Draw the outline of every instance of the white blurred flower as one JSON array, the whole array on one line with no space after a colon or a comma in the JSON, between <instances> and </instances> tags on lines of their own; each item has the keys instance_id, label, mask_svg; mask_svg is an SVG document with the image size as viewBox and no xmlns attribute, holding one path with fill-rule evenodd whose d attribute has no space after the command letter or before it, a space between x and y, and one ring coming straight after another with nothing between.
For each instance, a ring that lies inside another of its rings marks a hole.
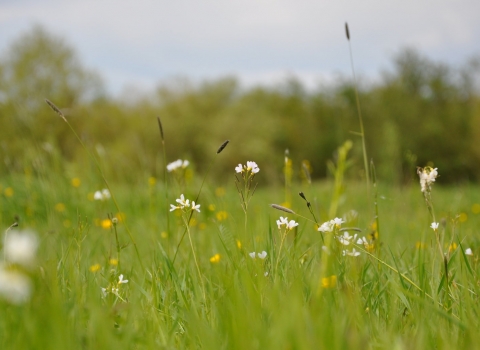
<instances>
[{"instance_id":1,"label":"white blurred flower","mask_svg":"<svg viewBox=\"0 0 480 350\"><path fill-rule=\"evenodd\" d=\"M351 242L355 240L357 235L355 234L354 236L350 236L350 235L346 230L343 235L337 236L337 237L341 244L345 245L349 245Z\"/></svg>"},{"instance_id":2,"label":"white blurred flower","mask_svg":"<svg viewBox=\"0 0 480 350\"><path fill-rule=\"evenodd\" d=\"M118 284L123 284L128 283L128 280L124 280L123 278L123 274L121 274L120 273L119 278Z\"/></svg>"},{"instance_id":3,"label":"white blurred flower","mask_svg":"<svg viewBox=\"0 0 480 350\"><path fill-rule=\"evenodd\" d=\"M25 275L16 271L10 271L0 264L0 297L13 304L20 304L29 300L32 290L32 285L30 279Z\"/></svg>"},{"instance_id":4,"label":"white blurred flower","mask_svg":"<svg viewBox=\"0 0 480 350\"><path fill-rule=\"evenodd\" d=\"M322 224L318 229L318 231L326 233L329 232L333 232L336 228L340 228L342 223L346 222L345 221L339 218L335 218Z\"/></svg>"},{"instance_id":5,"label":"white blurred flower","mask_svg":"<svg viewBox=\"0 0 480 350\"><path fill-rule=\"evenodd\" d=\"M243 168L242 164L238 164L237 168L236 166L235 169L236 173L240 173L243 172Z\"/></svg>"},{"instance_id":6,"label":"white blurred flower","mask_svg":"<svg viewBox=\"0 0 480 350\"><path fill-rule=\"evenodd\" d=\"M249 252L249 256L253 259L255 259L256 253L255 252L251 252L250 254Z\"/></svg>"},{"instance_id":7,"label":"white blurred flower","mask_svg":"<svg viewBox=\"0 0 480 350\"><path fill-rule=\"evenodd\" d=\"M298 223L293 220L290 220L286 226L288 230L292 230L295 227L299 225Z\"/></svg>"},{"instance_id":8,"label":"white blurred flower","mask_svg":"<svg viewBox=\"0 0 480 350\"><path fill-rule=\"evenodd\" d=\"M94 200L99 200L103 201L108 199L111 198L111 195L108 189L103 189L100 191L96 191L94 194Z\"/></svg>"},{"instance_id":9,"label":"white blurred flower","mask_svg":"<svg viewBox=\"0 0 480 350\"><path fill-rule=\"evenodd\" d=\"M257 253L258 258L262 259L262 260L266 258L267 254L267 253L266 251L262 251L262 253Z\"/></svg>"},{"instance_id":10,"label":"white blurred flower","mask_svg":"<svg viewBox=\"0 0 480 350\"><path fill-rule=\"evenodd\" d=\"M7 235L5 237L4 248L4 252L5 260L10 263L20 264L25 267L29 267L34 263L35 259L36 252L38 245L38 240L36 234L32 231L12 231Z\"/></svg>"},{"instance_id":11,"label":"white blurred flower","mask_svg":"<svg viewBox=\"0 0 480 350\"><path fill-rule=\"evenodd\" d=\"M467 248L465 251L465 255L473 256L473 252L472 252L471 248Z\"/></svg>"},{"instance_id":12,"label":"white blurred flower","mask_svg":"<svg viewBox=\"0 0 480 350\"><path fill-rule=\"evenodd\" d=\"M343 250L342 253L343 256L347 255L351 256L356 257L360 255L360 252L357 252L354 247L352 250L353 251Z\"/></svg>"},{"instance_id":13,"label":"white blurred flower","mask_svg":"<svg viewBox=\"0 0 480 350\"><path fill-rule=\"evenodd\" d=\"M185 168L189 165L189 161L187 160L183 160L179 159L175 161L168 164L167 167L167 171L169 172L174 171L179 168Z\"/></svg>"},{"instance_id":14,"label":"white blurred flower","mask_svg":"<svg viewBox=\"0 0 480 350\"><path fill-rule=\"evenodd\" d=\"M433 223L429 226L435 231L438 229L439 225L439 223L435 222L431 222Z\"/></svg>"},{"instance_id":15,"label":"white blurred flower","mask_svg":"<svg viewBox=\"0 0 480 350\"><path fill-rule=\"evenodd\" d=\"M330 255L330 251L328 247L326 246L322 246L322 250L329 255Z\"/></svg>"},{"instance_id":16,"label":"white blurred flower","mask_svg":"<svg viewBox=\"0 0 480 350\"><path fill-rule=\"evenodd\" d=\"M200 212L200 204L197 204L196 206L195 201L192 201L192 205L191 209L193 210L197 210L195 211Z\"/></svg>"},{"instance_id":17,"label":"white blurred flower","mask_svg":"<svg viewBox=\"0 0 480 350\"><path fill-rule=\"evenodd\" d=\"M424 192L428 192L431 190L431 186L438 176L438 173L437 168L432 168L428 166L424 168L418 168L417 170L417 174L419 175L421 187L421 191Z\"/></svg>"},{"instance_id":18,"label":"white blurred flower","mask_svg":"<svg viewBox=\"0 0 480 350\"><path fill-rule=\"evenodd\" d=\"M280 229L282 225L288 225L288 218L280 217L280 219L276 221L278 228L279 229Z\"/></svg>"}]
</instances>

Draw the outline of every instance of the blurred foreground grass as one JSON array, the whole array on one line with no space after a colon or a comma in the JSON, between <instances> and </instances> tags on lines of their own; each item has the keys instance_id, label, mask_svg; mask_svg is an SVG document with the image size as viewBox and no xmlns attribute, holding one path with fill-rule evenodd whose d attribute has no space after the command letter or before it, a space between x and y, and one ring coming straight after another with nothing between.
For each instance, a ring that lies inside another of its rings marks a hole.
<instances>
[{"instance_id":1,"label":"blurred foreground grass","mask_svg":"<svg viewBox=\"0 0 480 350\"><path fill-rule=\"evenodd\" d=\"M206 349L381 348L417 349L432 348L478 348L479 307L478 302L478 229L480 221L480 192L478 186L443 187L437 183L433 190L433 202L445 236L444 247L449 256L449 287L442 280L442 261L436 248L430 218L419 187L378 187L380 233L371 257L364 253L357 257L334 255L330 278L320 276L322 236L313 223L269 207L270 203L282 204L285 198L284 188L259 187L250 203L248 227L244 230L244 215L234 183L230 181L219 184L207 182L200 198L201 212L194 215L190 227L206 292L204 296L188 242L183 240L174 264L173 256L184 230L178 211L166 212L182 192L188 198L194 198L199 188L199 180L177 186L171 177L167 202L163 181L145 176L136 183L110 183L122 212L117 211L111 200L94 200L94 192L103 188L94 176L85 178L47 172L40 176L6 176L0 179L0 223L4 230L16 221L21 229L30 228L37 232L40 242L35 267L28 273L34 284L31 300L16 305L0 299L0 349L202 348ZM366 197L365 183L347 182L339 202L338 215L347 219L346 225L362 228L361 237L374 233L372 200ZM291 208L303 216L309 216L305 203L296 193L302 190L310 201L320 222L326 221L334 184L327 181L308 186L293 183ZM297 221L300 225L288 235L279 260L279 269L275 270L280 239L276 222L280 215ZM141 265L125 229L127 223L138 248ZM267 251L266 259L251 258L248 253ZM101 288L118 288L118 293L103 296ZM416 284L420 291L392 269L397 270ZM114 228L122 250L118 256ZM472 248L473 256L464 255L466 248ZM119 283L120 274L129 283ZM118 224L112 225L112 217L117 217ZM372 257L389 264L391 269Z\"/></svg>"}]
</instances>

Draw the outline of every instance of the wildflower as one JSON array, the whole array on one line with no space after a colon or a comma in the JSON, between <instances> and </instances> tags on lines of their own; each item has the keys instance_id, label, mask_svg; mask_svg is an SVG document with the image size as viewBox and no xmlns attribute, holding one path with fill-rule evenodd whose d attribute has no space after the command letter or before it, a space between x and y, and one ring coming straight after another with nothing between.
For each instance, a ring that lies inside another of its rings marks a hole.
<instances>
[{"instance_id":1,"label":"wildflower","mask_svg":"<svg viewBox=\"0 0 480 350\"><path fill-rule=\"evenodd\" d=\"M264 259L266 258L267 254L267 252L266 251L262 251L262 253L257 253L257 257L263 260Z\"/></svg>"},{"instance_id":2,"label":"wildflower","mask_svg":"<svg viewBox=\"0 0 480 350\"><path fill-rule=\"evenodd\" d=\"M118 259L114 258L110 258L112 259L109 259L109 264L115 266L119 265L118 264Z\"/></svg>"},{"instance_id":3,"label":"wildflower","mask_svg":"<svg viewBox=\"0 0 480 350\"><path fill-rule=\"evenodd\" d=\"M97 272L101 268L100 264L96 263L98 264L93 264L95 265L90 266L89 270L92 272Z\"/></svg>"},{"instance_id":4,"label":"wildflower","mask_svg":"<svg viewBox=\"0 0 480 350\"><path fill-rule=\"evenodd\" d=\"M419 175L421 187L421 191L424 192L430 192L432 184L433 184L438 176L438 173L437 168L432 168L428 166L424 168L418 168L417 170L417 174Z\"/></svg>"},{"instance_id":5,"label":"wildflower","mask_svg":"<svg viewBox=\"0 0 480 350\"><path fill-rule=\"evenodd\" d=\"M111 195L108 189L103 189L100 191L96 191L94 194L94 200L98 200L103 201L111 198Z\"/></svg>"},{"instance_id":6,"label":"wildflower","mask_svg":"<svg viewBox=\"0 0 480 350\"><path fill-rule=\"evenodd\" d=\"M56 211L61 212L65 211L65 207L66 208L64 203L57 203L54 208L55 208Z\"/></svg>"},{"instance_id":7,"label":"wildflower","mask_svg":"<svg viewBox=\"0 0 480 350\"><path fill-rule=\"evenodd\" d=\"M255 252L251 252L250 254L249 252L249 256L253 259L255 259L256 253Z\"/></svg>"},{"instance_id":8,"label":"wildflower","mask_svg":"<svg viewBox=\"0 0 480 350\"><path fill-rule=\"evenodd\" d=\"M284 224L287 230L291 230L295 227L299 225L298 223L293 220L288 221L288 218L286 217L280 217L280 219L276 221L278 228L281 229L281 228Z\"/></svg>"},{"instance_id":9,"label":"wildflower","mask_svg":"<svg viewBox=\"0 0 480 350\"><path fill-rule=\"evenodd\" d=\"M225 211L220 211L216 213L216 218L218 221L222 221L227 219L228 217L228 213Z\"/></svg>"},{"instance_id":10,"label":"wildflower","mask_svg":"<svg viewBox=\"0 0 480 350\"><path fill-rule=\"evenodd\" d=\"M197 210L195 211L200 212L200 204L195 205L195 203L196 202L192 201L192 204L191 209L193 210Z\"/></svg>"},{"instance_id":11,"label":"wildflower","mask_svg":"<svg viewBox=\"0 0 480 350\"><path fill-rule=\"evenodd\" d=\"M8 197L12 197L14 193L14 192L13 188L9 187L7 187L4 191L5 196Z\"/></svg>"},{"instance_id":12,"label":"wildflower","mask_svg":"<svg viewBox=\"0 0 480 350\"><path fill-rule=\"evenodd\" d=\"M465 255L473 256L473 252L472 252L471 248L467 248L465 251Z\"/></svg>"},{"instance_id":13,"label":"wildflower","mask_svg":"<svg viewBox=\"0 0 480 350\"><path fill-rule=\"evenodd\" d=\"M241 241L237 239L236 242L237 248L240 249L242 248L242 245Z\"/></svg>"},{"instance_id":14,"label":"wildflower","mask_svg":"<svg viewBox=\"0 0 480 350\"><path fill-rule=\"evenodd\" d=\"M342 255L344 256L348 255L351 256L356 257L360 255L360 252L358 252L354 249L356 248L352 248L352 251L344 250L342 251Z\"/></svg>"},{"instance_id":15,"label":"wildflower","mask_svg":"<svg viewBox=\"0 0 480 350\"><path fill-rule=\"evenodd\" d=\"M112 221L109 219L105 219L103 220L102 220L100 224L103 229L107 230L111 228L112 226Z\"/></svg>"},{"instance_id":16,"label":"wildflower","mask_svg":"<svg viewBox=\"0 0 480 350\"><path fill-rule=\"evenodd\" d=\"M330 251L328 247L324 245L323 244L322 249L326 254L330 255Z\"/></svg>"},{"instance_id":17,"label":"wildflower","mask_svg":"<svg viewBox=\"0 0 480 350\"><path fill-rule=\"evenodd\" d=\"M168 164L167 167L167 171L169 172L174 171L179 168L185 169L189 164L189 161L187 160L183 160L179 159L175 161Z\"/></svg>"},{"instance_id":18,"label":"wildflower","mask_svg":"<svg viewBox=\"0 0 480 350\"><path fill-rule=\"evenodd\" d=\"M338 229L342 226L340 225L345 222L345 221L339 218L335 218L322 224L318 229L318 231L326 233L331 232L332 232L336 229Z\"/></svg>"},{"instance_id":19,"label":"wildflower","mask_svg":"<svg viewBox=\"0 0 480 350\"><path fill-rule=\"evenodd\" d=\"M76 188L78 188L81 184L81 180L78 178L73 178L71 181L72 186Z\"/></svg>"},{"instance_id":20,"label":"wildflower","mask_svg":"<svg viewBox=\"0 0 480 350\"><path fill-rule=\"evenodd\" d=\"M337 281L337 277L336 275L332 275L332 276L322 278L321 283L322 288L334 288L336 285Z\"/></svg>"},{"instance_id":21,"label":"wildflower","mask_svg":"<svg viewBox=\"0 0 480 350\"><path fill-rule=\"evenodd\" d=\"M259 172L260 170L256 162L251 161L247 161L247 163L246 165L238 164L238 166L234 168L237 173L241 173L245 171L246 173L250 172L253 174L255 174Z\"/></svg>"},{"instance_id":22,"label":"wildflower","mask_svg":"<svg viewBox=\"0 0 480 350\"><path fill-rule=\"evenodd\" d=\"M29 231L13 231L6 236L4 246L4 250L5 260L8 262L21 265L25 267L28 267L32 265L35 259L35 256L38 245L38 240L36 236L33 232Z\"/></svg>"},{"instance_id":23,"label":"wildflower","mask_svg":"<svg viewBox=\"0 0 480 350\"><path fill-rule=\"evenodd\" d=\"M450 253L456 250L457 249L457 245L454 241L453 243L449 245L448 250L449 248L449 253Z\"/></svg>"},{"instance_id":24,"label":"wildflower","mask_svg":"<svg viewBox=\"0 0 480 350\"><path fill-rule=\"evenodd\" d=\"M183 194L181 194L180 198L176 199L176 201L179 205L175 206L177 205L170 204L171 208L170 211L173 211L177 209L184 210L182 211L187 211L188 209L193 210L197 210L195 211L200 212L200 204L195 204L195 200L190 203L190 200L185 198Z\"/></svg>"},{"instance_id":25,"label":"wildflower","mask_svg":"<svg viewBox=\"0 0 480 350\"><path fill-rule=\"evenodd\" d=\"M210 258L210 262L213 263L218 263L220 261L221 257L221 255L220 254L216 254Z\"/></svg>"},{"instance_id":26,"label":"wildflower","mask_svg":"<svg viewBox=\"0 0 480 350\"><path fill-rule=\"evenodd\" d=\"M124 284L128 283L128 280L124 280L123 278L123 274L120 274L119 276L119 280L117 284L120 285L120 284Z\"/></svg>"},{"instance_id":27,"label":"wildflower","mask_svg":"<svg viewBox=\"0 0 480 350\"><path fill-rule=\"evenodd\" d=\"M26 302L30 298L32 290L32 285L30 279L25 275L16 271L7 269L5 266L0 265L0 296L4 298L7 301L13 304L20 304Z\"/></svg>"},{"instance_id":28,"label":"wildflower","mask_svg":"<svg viewBox=\"0 0 480 350\"><path fill-rule=\"evenodd\" d=\"M439 225L439 223L437 222L431 222L433 223L429 226L435 231L438 229Z\"/></svg>"},{"instance_id":29,"label":"wildflower","mask_svg":"<svg viewBox=\"0 0 480 350\"><path fill-rule=\"evenodd\" d=\"M349 245L353 239L354 241L357 235L355 234L354 236L350 236L350 234L346 231L344 234L337 237L341 244L345 245Z\"/></svg>"}]
</instances>

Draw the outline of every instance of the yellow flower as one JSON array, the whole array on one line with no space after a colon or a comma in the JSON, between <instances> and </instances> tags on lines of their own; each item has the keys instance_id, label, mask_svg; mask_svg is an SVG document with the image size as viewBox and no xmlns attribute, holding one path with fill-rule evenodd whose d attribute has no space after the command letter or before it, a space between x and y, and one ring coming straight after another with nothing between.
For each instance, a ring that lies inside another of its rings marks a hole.
<instances>
[{"instance_id":1,"label":"yellow flower","mask_svg":"<svg viewBox=\"0 0 480 350\"><path fill-rule=\"evenodd\" d=\"M112 221L109 219L106 219L102 220L100 224L103 229L110 229L112 226Z\"/></svg>"},{"instance_id":2,"label":"yellow flower","mask_svg":"<svg viewBox=\"0 0 480 350\"><path fill-rule=\"evenodd\" d=\"M417 241L415 247L416 245L416 249L424 249L426 246L427 245L423 242Z\"/></svg>"},{"instance_id":3,"label":"yellow flower","mask_svg":"<svg viewBox=\"0 0 480 350\"><path fill-rule=\"evenodd\" d=\"M55 206L55 210L59 212L61 212L65 211L65 205L62 203L57 203Z\"/></svg>"},{"instance_id":4,"label":"yellow flower","mask_svg":"<svg viewBox=\"0 0 480 350\"><path fill-rule=\"evenodd\" d=\"M225 211L220 211L216 213L216 217L218 221L222 221L227 219L228 215L229 214Z\"/></svg>"},{"instance_id":5,"label":"yellow flower","mask_svg":"<svg viewBox=\"0 0 480 350\"><path fill-rule=\"evenodd\" d=\"M148 182L151 187L155 186L156 182L156 178L154 177L149 177L148 180Z\"/></svg>"},{"instance_id":6,"label":"yellow flower","mask_svg":"<svg viewBox=\"0 0 480 350\"><path fill-rule=\"evenodd\" d=\"M457 249L457 245L454 241L453 243L449 245L449 251L450 253L456 250Z\"/></svg>"},{"instance_id":7,"label":"yellow flower","mask_svg":"<svg viewBox=\"0 0 480 350\"><path fill-rule=\"evenodd\" d=\"M219 262L221 258L220 254L216 254L210 258L210 262L213 263L217 263Z\"/></svg>"},{"instance_id":8,"label":"yellow flower","mask_svg":"<svg viewBox=\"0 0 480 350\"><path fill-rule=\"evenodd\" d=\"M214 204L210 204L208 207L209 210L211 211L215 211L216 208Z\"/></svg>"},{"instance_id":9,"label":"yellow flower","mask_svg":"<svg viewBox=\"0 0 480 350\"><path fill-rule=\"evenodd\" d=\"M461 222L462 223L467 221L468 217L469 216L465 213L463 212L458 215L459 222Z\"/></svg>"},{"instance_id":10,"label":"yellow flower","mask_svg":"<svg viewBox=\"0 0 480 350\"><path fill-rule=\"evenodd\" d=\"M217 187L215 191L215 195L218 197L220 197L224 196L226 192L224 188L222 187Z\"/></svg>"},{"instance_id":11,"label":"yellow flower","mask_svg":"<svg viewBox=\"0 0 480 350\"><path fill-rule=\"evenodd\" d=\"M162 239L163 238L164 239L168 238L168 233L166 231L162 231L160 235Z\"/></svg>"},{"instance_id":12,"label":"yellow flower","mask_svg":"<svg viewBox=\"0 0 480 350\"><path fill-rule=\"evenodd\" d=\"M76 188L78 188L81 184L81 180L78 178L76 177L72 179L71 182L72 186Z\"/></svg>"},{"instance_id":13,"label":"yellow flower","mask_svg":"<svg viewBox=\"0 0 480 350\"><path fill-rule=\"evenodd\" d=\"M236 242L237 248L240 249L242 248L242 245L241 241L237 239Z\"/></svg>"},{"instance_id":14,"label":"yellow flower","mask_svg":"<svg viewBox=\"0 0 480 350\"><path fill-rule=\"evenodd\" d=\"M480 214L480 204L476 203L474 204L473 204L471 209L473 214Z\"/></svg>"},{"instance_id":15,"label":"yellow flower","mask_svg":"<svg viewBox=\"0 0 480 350\"><path fill-rule=\"evenodd\" d=\"M91 266L90 266L89 270L92 272L96 272L101 269L99 268L101 267L100 264L96 263L98 264L95 264Z\"/></svg>"},{"instance_id":16,"label":"yellow flower","mask_svg":"<svg viewBox=\"0 0 480 350\"><path fill-rule=\"evenodd\" d=\"M321 283L322 288L333 288L336 286L337 280L337 276L335 275L331 275L333 276L322 278Z\"/></svg>"},{"instance_id":17,"label":"yellow flower","mask_svg":"<svg viewBox=\"0 0 480 350\"><path fill-rule=\"evenodd\" d=\"M109 264L112 265L117 266L118 264L118 259L112 258L109 260Z\"/></svg>"},{"instance_id":18,"label":"yellow flower","mask_svg":"<svg viewBox=\"0 0 480 350\"><path fill-rule=\"evenodd\" d=\"M14 193L14 192L13 188L9 187L7 187L4 191L5 196L8 197L12 197Z\"/></svg>"}]
</instances>

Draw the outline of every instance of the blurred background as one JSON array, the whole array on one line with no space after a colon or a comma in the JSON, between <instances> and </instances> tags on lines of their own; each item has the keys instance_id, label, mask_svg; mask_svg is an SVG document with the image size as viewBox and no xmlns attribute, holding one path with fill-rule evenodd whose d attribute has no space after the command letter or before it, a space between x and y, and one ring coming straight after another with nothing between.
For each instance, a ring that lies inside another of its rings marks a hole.
<instances>
[{"instance_id":1,"label":"blurred background","mask_svg":"<svg viewBox=\"0 0 480 350\"><path fill-rule=\"evenodd\" d=\"M363 161L358 119L349 48L343 24L349 23L353 56L369 158L374 161L379 181L403 185L414 179L416 166L432 165L441 169L442 182L478 181L480 177L480 40L480 3L476 0L446 1L359 2L277 1L117 1L38 1L21 0L0 2L0 174L63 172L73 177L89 171L91 165L88 157L65 123L53 113L44 101L47 97L63 111L81 138L100 157L108 178L131 180L164 174L161 141L156 118L160 117L164 127L167 163L179 158L191 160L195 170L201 172L208 166L219 145L226 139L232 140L212 176L231 179L235 165L255 160L262 170L261 180L275 185L283 181L284 153L288 149L296 178L301 178L303 163L315 180L329 176L327 162L335 157L336 149L348 139L354 143L348 175L352 178L363 178Z\"/></svg>"}]
</instances>

